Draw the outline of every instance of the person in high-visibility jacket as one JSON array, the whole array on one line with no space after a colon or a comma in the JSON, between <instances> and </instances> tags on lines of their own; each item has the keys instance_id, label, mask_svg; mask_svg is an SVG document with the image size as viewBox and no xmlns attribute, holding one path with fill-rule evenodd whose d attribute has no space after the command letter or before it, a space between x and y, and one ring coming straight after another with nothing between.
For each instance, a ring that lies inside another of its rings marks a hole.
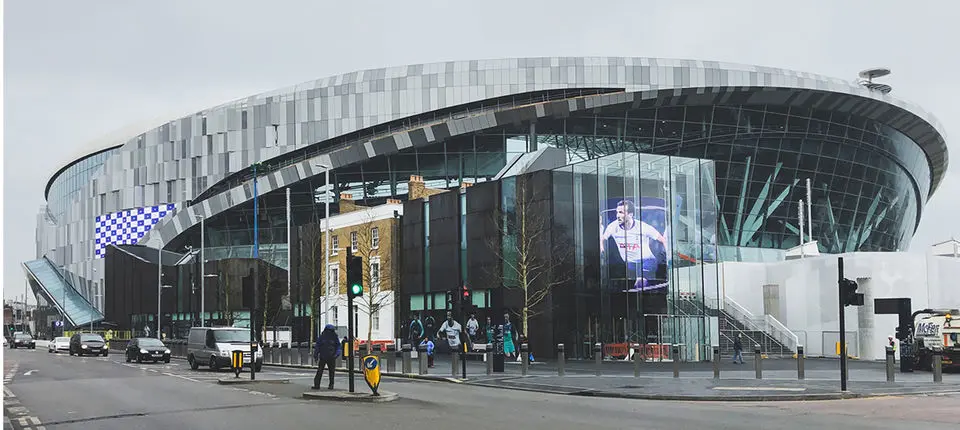
<instances>
[{"instance_id":1,"label":"person in high-visibility jacket","mask_svg":"<svg viewBox=\"0 0 960 430\"><path fill-rule=\"evenodd\" d=\"M111 341L113 337L113 333L112 329L108 330L104 333L105 344L105 348L109 350L110 341Z\"/></svg>"}]
</instances>

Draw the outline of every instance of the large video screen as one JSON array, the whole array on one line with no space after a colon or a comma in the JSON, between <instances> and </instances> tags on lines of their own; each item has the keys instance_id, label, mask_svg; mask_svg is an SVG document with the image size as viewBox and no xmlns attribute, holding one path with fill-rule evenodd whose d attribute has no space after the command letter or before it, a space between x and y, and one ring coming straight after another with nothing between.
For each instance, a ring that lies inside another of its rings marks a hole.
<instances>
[{"instance_id":1,"label":"large video screen","mask_svg":"<svg viewBox=\"0 0 960 430\"><path fill-rule=\"evenodd\" d=\"M601 212L601 256L605 259L612 281L625 280L629 281L627 292L664 290L667 286L667 268L669 244L667 225L667 213L664 199L652 197L640 197L639 199L627 198L606 199L605 207Z\"/></svg>"}]
</instances>

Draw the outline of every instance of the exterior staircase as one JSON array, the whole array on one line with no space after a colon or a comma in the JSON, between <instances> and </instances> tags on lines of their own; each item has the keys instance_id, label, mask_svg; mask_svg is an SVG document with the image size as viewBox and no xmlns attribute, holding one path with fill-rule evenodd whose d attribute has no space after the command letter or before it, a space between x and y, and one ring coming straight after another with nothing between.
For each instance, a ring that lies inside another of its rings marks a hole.
<instances>
[{"instance_id":1,"label":"exterior staircase","mask_svg":"<svg viewBox=\"0 0 960 430\"><path fill-rule=\"evenodd\" d=\"M675 302L675 308L678 314L685 315L704 315L718 318L720 335L719 342L721 358L726 359L731 358L734 354L734 340L740 335L745 357L751 356L754 352L755 345L760 345L762 353L768 357L790 358L795 354L799 341L798 337L775 318L769 315L756 316L728 297L725 296L723 306L719 309L708 306L704 307L699 300L679 300Z\"/></svg>"}]
</instances>

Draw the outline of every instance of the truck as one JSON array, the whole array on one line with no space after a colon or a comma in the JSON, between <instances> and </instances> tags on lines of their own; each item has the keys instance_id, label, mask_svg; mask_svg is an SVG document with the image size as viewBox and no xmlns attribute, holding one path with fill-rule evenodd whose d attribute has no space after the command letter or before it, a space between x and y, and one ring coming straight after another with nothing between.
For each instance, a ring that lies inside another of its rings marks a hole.
<instances>
[{"instance_id":1,"label":"truck","mask_svg":"<svg viewBox=\"0 0 960 430\"><path fill-rule=\"evenodd\" d=\"M960 367L960 321L955 317L960 317L960 312L955 309L948 310L925 310L915 314L913 339L917 368L931 371L934 352L938 350L942 351L942 368Z\"/></svg>"}]
</instances>

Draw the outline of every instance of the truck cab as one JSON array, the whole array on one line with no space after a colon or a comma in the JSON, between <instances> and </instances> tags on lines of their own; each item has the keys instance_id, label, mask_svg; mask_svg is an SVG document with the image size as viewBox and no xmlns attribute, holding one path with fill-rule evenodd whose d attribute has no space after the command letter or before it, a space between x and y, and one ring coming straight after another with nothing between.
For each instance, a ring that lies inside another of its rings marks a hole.
<instances>
[{"instance_id":1,"label":"truck cab","mask_svg":"<svg viewBox=\"0 0 960 430\"><path fill-rule=\"evenodd\" d=\"M915 325L914 340L917 352L918 368L932 370L932 361L935 350L942 350L942 368L960 367L960 320L953 317L958 313L952 310L950 311L935 311L925 315L918 315Z\"/></svg>"}]
</instances>

